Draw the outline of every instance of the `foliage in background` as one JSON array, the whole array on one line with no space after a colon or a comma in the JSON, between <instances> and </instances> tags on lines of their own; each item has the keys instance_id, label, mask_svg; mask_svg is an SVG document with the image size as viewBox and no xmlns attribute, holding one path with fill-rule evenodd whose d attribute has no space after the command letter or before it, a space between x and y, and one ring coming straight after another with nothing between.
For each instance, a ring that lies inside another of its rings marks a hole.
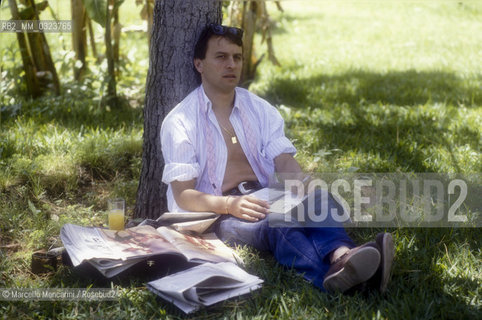
<instances>
[{"instance_id":1,"label":"foliage in background","mask_svg":"<svg viewBox=\"0 0 482 320\"><path fill-rule=\"evenodd\" d=\"M248 2L233 1L229 2L225 2L225 14L227 19L223 19L223 24L227 25L240 27L244 30L243 39L243 68L241 76L241 85L247 87L251 84L255 77L258 66L266 54L256 55L256 47L254 39L257 33L261 36L261 43L266 42L266 49L268 56L268 60L276 66L280 65L275 55L272 40L272 30L274 26L273 22L270 18L265 1L252 1ZM279 11L283 11L280 2L276 1L276 5Z\"/></svg>"},{"instance_id":2,"label":"foliage in background","mask_svg":"<svg viewBox=\"0 0 482 320\"><path fill-rule=\"evenodd\" d=\"M44 33L39 33L31 32L26 34L22 33L16 33L21 55L25 80L29 96L35 98L40 96L48 90L53 90L56 94L60 94L60 85L57 72L53 62L49 46ZM41 11L46 9L48 5L47 0L36 5L34 0L25 0L20 3L20 11L15 0L9 0L8 4L10 8L11 15L11 20L18 20L39 21Z\"/></svg>"}]
</instances>

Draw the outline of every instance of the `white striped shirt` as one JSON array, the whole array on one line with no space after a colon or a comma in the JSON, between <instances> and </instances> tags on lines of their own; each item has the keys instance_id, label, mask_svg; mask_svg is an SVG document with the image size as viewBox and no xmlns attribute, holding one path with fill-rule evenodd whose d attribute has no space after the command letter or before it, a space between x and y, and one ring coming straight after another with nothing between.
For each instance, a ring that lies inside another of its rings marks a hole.
<instances>
[{"instance_id":1,"label":"white striped shirt","mask_svg":"<svg viewBox=\"0 0 482 320\"><path fill-rule=\"evenodd\" d=\"M163 121L161 129L161 144L165 165L162 180L165 184L170 184L173 180L184 181L196 179L196 190L211 194L216 194L214 188L210 181L208 173L208 159L206 138L204 126L206 122L206 111L214 142L214 151L215 170L214 184L221 186L224 178L227 158L227 148L219 125L212 109L212 104L201 87L193 91L170 112ZM281 154L286 153L294 154L296 150L292 143L284 135L284 121L277 109L261 98L242 88L236 88L234 106L229 119L234 129L239 142L258 180L263 186L267 186L274 173L274 158ZM246 116L246 120L257 138L256 149L259 155L257 160L250 150L240 114L241 110ZM169 185L167 194L168 206L169 211L174 212L183 211L176 203L173 196L171 185ZM203 106L197 90L202 93L202 97L205 102Z\"/></svg>"}]
</instances>

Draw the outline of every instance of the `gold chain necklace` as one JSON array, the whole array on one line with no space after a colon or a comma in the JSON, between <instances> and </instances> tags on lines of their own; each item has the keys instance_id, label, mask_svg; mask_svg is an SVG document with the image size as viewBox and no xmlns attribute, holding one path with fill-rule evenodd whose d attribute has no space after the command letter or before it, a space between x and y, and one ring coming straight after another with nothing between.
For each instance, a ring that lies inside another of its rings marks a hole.
<instances>
[{"instance_id":1,"label":"gold chain necklace","mask_svg":"<svg viewBox=\"0 0 482 320\"><path fill-rule=\"evenodd\" d=\"M237 138L235 134L231 132L219 123L220 127L231 137L231 140L232 144L236 144L237 142Z\"/></svg>"}]
</instances>

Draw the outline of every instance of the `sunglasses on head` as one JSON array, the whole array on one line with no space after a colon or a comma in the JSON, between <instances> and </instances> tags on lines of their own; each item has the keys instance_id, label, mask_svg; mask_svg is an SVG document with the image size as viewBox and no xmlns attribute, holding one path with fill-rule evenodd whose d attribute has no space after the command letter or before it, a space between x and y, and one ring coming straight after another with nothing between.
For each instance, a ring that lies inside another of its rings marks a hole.
<instances>
[{"instance_id":1,"label":"sunglasses on head","mask_svg":"<svg viewBox=\"0 0 482 320\"><path fill-rule=\"evenodd\" d=\"M208 25L209 29L210 27L211 32L217 35L221 35L230 34L234 36L239 37L241 38L243 34L243 30L239 28L233 27L229 27L213 23Z\"/></svg>"}]
</instances>

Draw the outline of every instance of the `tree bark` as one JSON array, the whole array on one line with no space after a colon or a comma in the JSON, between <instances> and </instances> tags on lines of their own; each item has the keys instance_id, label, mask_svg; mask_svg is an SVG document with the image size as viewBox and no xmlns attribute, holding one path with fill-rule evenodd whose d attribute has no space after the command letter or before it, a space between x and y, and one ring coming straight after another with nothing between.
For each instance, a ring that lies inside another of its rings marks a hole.
<instances>
[{"instance_id":1,"label":"tree bark","mask_svg":"<svg viewBox=\"0 0 482 320\"><path fill-rule=\"evenodd\" d=\"M244 2L243 4L242 27L244 31L243 44L243 54L244 58L241 79L241 84L247 88L254 77L255 72L254 67L256 64L256 58L254 54L254 35L256 31L256 24L258 16L257 17L258 3L256 2Z\"/></svg>"},{"instance_id":2,"label":"tree bark","mask_svg":"<svg viewBox=\"0 0 482 320\"><path fill-rule=\"evenodd\" d=\"M157 0L155 4L153 15L153 24L150 45L150 62L146 86L146 100L144 112L144 127L142 169L137 194L135 216L145 218L156 218L167 211L166 191L168 187L161 181L164 162L161 151L160 136L161 123L170 110L198 85L196 76L193 67L193 57L194 45L200 33L207 23L220 23L222 18L221 1L215 0Z\"/></svg>"},{"instance_id":3,"label":"tree bark","mask_svg":"<svg viewBox=\"0 0 482 320\"><path fill-rule=\"evenodd\" d=\"M29 42L33 60L37 70L37 79L41 82L43 82L43 86L54 90L58 96L60 93L60 84L57 72L56 71L55 65L51 56L49 47L44 32L38 33L28 33ZM34 9L34 14L31 20L39 20L39 10L45 9L45 6L43 9L36 7L34 0L26 0L26 4Z\"/></svg>"},{"instance_id":4,"label":"tree bark","mask_svg":"<svg viewBox=\"0 0 482 320\"><path fill-rule=\"evenodd\" d=\"M92 51L92 55L99 63L99 56L98 58L96 47L94 34L92 24L92 20L87 16L86 18L89 31L89 37Z\"/></svg>"},{"instance_id":5,"label":"tree bark","mask_svg":"<svg viewBox=\"0 0 482 320\"><path fill-rule=\"evenodd\" d=\"M74 80L80 80L83 76L87 68L86 60L87 52L87 43L86 28L87 16L85 8L81 0L71 0L72 33L72 46L74 51L76 55L76 60L82 63L82 67L76 67L74 63Z\"/></svg>"},{"instance_id":6,"label":"tree bark","mask_svg":"<svg viewBox=\"0 0 482 320\"><path fill-rule=\"evenodd\" d=\"M28 91L31 96L35 98L41 95L41 91L38 84L38 80L36 74L36 70L32 59L29 53L27 41L25 35L22 33L16 33L19 45L25 73L25 77ZM20 20L20 18L17 5L15 0L9 0L9 4L12 16L14 20Z\"/></svg>"},{"instance_id":7,"label":"tree bark","mask_svg":"<svg viewBox=\"0 0 482 320\"><path fill-rule=\"evenodd\" d=\"M111 12L109 2L108 0L106 3L106 10L105 33L105 37L106 53L108 69L107 84L107 89L106 104L111 107L115 107L116 97L117 99L116 84L115 67L114 54L112 45L111 28Z\"/></svg>"},{"instance_id":8,"label":"tree bark","mask_svg":"<svg viewBox=\"0 0 482 320\"><path fill-rule=\"evenodd\" d=\"M116 74L119 74L119 57L120 39L121 31L122 27L119 21L119 9L120 5L118 6L114 5L115 1L112 1L113 9L114 7L113 14L113 22L112 26L113 30L112 29L113 39L113 46L112 44L113 50L114 61L116 68Z\"/></svg>"}]
</instances>

